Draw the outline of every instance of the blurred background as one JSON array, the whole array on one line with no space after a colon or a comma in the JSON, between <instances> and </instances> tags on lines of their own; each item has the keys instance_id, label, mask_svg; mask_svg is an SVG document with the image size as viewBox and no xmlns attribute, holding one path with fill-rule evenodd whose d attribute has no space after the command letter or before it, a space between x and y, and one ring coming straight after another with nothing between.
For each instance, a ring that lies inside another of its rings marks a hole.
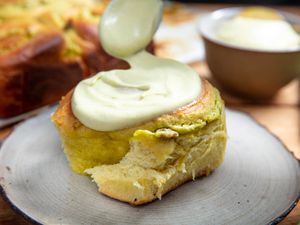
<instances>
[{"instance_id":1,"label":"blurred background","mask_svg":"<svg viewBox=\"0 0 300 225\"><path fill-rule=\"evenodd\" d=\"M177 0L178 2L189 3L187 2L198 3L212 3L216 4L218 3L237 4L253 4L270 5L275 5L279 4L284 5L300 5L300 2L297 0L241 0L237 1L231 0Z\"/></svg>"}]
</instances>

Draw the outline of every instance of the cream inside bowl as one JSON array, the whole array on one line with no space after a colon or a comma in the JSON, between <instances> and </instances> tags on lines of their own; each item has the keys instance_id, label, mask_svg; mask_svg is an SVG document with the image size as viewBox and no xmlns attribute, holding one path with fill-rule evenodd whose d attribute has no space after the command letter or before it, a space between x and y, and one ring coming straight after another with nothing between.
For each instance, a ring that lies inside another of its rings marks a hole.
<instances>
[{"instance_id":1,"label":"cream inside bowl","mask_svg":"<svg viewBox=\"0 0 300 225\"><path fill-rule=\"evenodd\" d=\"M232 21L247 9L249 8L241 7L236 8L227 8L218 10L207 15L201 18L198 24L198 29L203 38L204 42L206 59L207 64L215 80L222 89L238 97L253 99L269 99L275 96L278 90L300 75L300 48L297 43L298 41L297 33L290 27L300 24L300 17L295 15L279 11L279 19L283 18L290 24L284 23L275 23L275 30L272 35L265 33L260 41L260 33L254 30L257 26L257 20L244 21L240 24L241 21ZM260 25L260 29L268 29L270 20ZM228 40L223 40L227 38L219 38L222 31L223 33L229 32ZM274 33L278 33L279 28L279 34L283 30L289 30L289 34L274 35ZM250 40L245 33L253 35L259 40ZM274 40L273 36L280 36L281 40ZM230 27L228 29L228 21L231 21ZM253 30L248 32L246 27Z\"/></svg>"},{"instance_id":2,"label":"cream inside bowl","mask_svg":"<svg viewBox=\"0 0 300 225\"><path fill-rule=\"evenodd\" d=\"M283 19L264 19L244 17L238 16L241 11L246 8L236 7L234 8L230 8L218 10L202 18L198 24L198 30L200 31L201 35L210 40L221 44L236 48L240 48L245 50L279 52L300 51L300 34L293 29L292 24L296 24L300 22L300 17L287 13L279 12Z\"/></svg>"}]
</instances>

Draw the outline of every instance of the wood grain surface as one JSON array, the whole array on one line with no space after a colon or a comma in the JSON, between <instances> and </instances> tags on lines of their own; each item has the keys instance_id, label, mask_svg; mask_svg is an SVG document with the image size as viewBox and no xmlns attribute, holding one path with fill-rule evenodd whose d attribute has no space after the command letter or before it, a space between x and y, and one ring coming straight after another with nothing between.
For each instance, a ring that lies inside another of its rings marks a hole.
<instances>
[{"instance_id":1,"label":"wood grain surface","mask_svg":"<svg viewBox=\"0 0 300 225\"><path fill-rule=\"evenodd\" d=\"M300 160L300 89L299 80L295 80L281 90L279 92L275 98L267 102L253 102L240 99L227 94L221 90L224 99L227 107L247 112L253 116L258 122L262 124L279 138L296 157ZM11 209L11 207L0 197L0 225L16 225L31 224L20 215ZM283 221L278 224L282 225L294 225L300 223L300 203L295 207L292 211ZM213 83L214 82L205 63L201 62L192 65L200 74L202 76L208 79ZM198 5L194 6L204 11L210 11L215 9L224 7L230 5ZM0 141L4 140L14 128L10 127L0 131ZM300 15L300 7L280 7L287 11L289 11Z\"/></svg>"}]
</instances>

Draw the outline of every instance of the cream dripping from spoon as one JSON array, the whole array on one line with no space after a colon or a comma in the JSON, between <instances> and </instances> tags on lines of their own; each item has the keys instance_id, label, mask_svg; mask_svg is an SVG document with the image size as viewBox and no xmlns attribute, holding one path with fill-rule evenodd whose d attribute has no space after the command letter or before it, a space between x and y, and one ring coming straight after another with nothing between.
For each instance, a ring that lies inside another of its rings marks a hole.
<instances>
[{"instance_id":1,"label":"cream dripping from spoon","mask_svg":"<svg viewBox=\"0 0 300 225\"><path fill-rule=\"evenodd\" d=\"M114 70L106 72L101 72L90 78L82 81L78 84L74 91L72 99L72 110L75 116L86 126L92 129L100 131L113 131L129 127L155 118L163 114L171 112L194 101L201 94L201 81L197 73L192 69L186 65L173 60L166 59L162 59L148 53L144 50L152 39L161 21L163 4L161 0L113 0L108 7L103 15L99 29L101 42L106 52L115 57L120 58L126 61L130 64L131 68L127 70Z\"/></svg>"}]
</instances>

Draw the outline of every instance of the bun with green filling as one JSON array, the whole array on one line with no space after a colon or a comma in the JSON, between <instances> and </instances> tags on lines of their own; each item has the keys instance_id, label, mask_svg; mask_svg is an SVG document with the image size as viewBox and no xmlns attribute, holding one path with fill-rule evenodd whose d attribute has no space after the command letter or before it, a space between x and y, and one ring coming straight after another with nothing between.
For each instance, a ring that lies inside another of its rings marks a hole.
<instances>
[{"instance_id":1,"label":"bun with green filling","mask_svg":"<svg viewBox=\"0 0 300 225\"><path fill-rule=\"evenodd\" d=\"M134 205L138 205L150 202L162 196L182 184L198 177L207 175L223 163L227 138L226 131L224 105L219 93L210 83L204 80L202 84L202 93L195 101L168 114L163 115L150 121L120 130L108 132L95 131L85 126L73 115L71 105L72 91L67 95L61 102L52 119L58 130L63 144L64 151L69 161L70 167L74 172L90 176L97 184L101 193L111 197Z\"/></svg>"}]
</instances>

